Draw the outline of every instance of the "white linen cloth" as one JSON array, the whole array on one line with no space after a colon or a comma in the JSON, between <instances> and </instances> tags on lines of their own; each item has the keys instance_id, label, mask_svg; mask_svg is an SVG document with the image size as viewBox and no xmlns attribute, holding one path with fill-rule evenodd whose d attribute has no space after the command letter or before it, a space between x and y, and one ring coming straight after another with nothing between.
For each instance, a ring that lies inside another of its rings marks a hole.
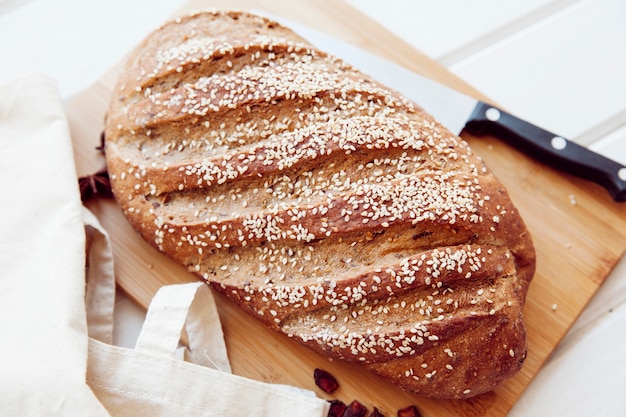
<instances>
[{"instance_id":1,"label":"white linen cloth","mask_svg":"<svg viewBox=\"0 0 626 417\"><path fill-rule=\"evenodd\" d=\"M3 198L3 219L0 226L0 415L163 416L326 416L329 404L311 392L292 387L255 381L231 374L218 315L210 289L199 283L163 287L152 301L135 350L111 345L115 288L112 255L108 237L95 218L80 202L68 126L54 81L36 75L0 88L0 192ZM179 342L183 333L187 340L183 360L178 359Z\"/></svg>"},{"instance_id":2,"label":"white linen cloth","mask_svg":"<svg viewBox=\"0 0 626 417\"><path fill-rule=\"evenodd\" d=\"M2 198L2 219L0 226L0 391L0 411L8 416L47 415L71 415L80 409L88 416L106 416L106 411L85 383L88 344L84 302L84 278L85 236L72 155L67 124L53 84L38 78L29 78L0 88L0 194Z\"/></svg>"}]
</instances>

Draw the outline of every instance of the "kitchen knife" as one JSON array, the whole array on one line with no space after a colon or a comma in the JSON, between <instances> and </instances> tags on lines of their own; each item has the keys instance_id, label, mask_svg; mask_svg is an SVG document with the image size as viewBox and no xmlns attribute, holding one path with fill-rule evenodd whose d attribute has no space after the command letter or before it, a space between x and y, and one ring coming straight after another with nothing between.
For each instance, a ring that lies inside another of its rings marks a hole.
<instances>
[{"instance_id":1,"label":"kitchen knife","mask_svg":"<svg viewBox=\"0 0 626 417\"><path fill-rule=\"evenodd\" d=\"M291 24L305 38L309 40L322 50L337 56L391 88L395 89L421 106L447 128L458 134L464 129L473 134L490 134L509 143L513 146L548 165L584 179L592 181L606 188L615 200L621 202L626 201L626 166L596 153L561 136L550 132L512 115L501 109L468 96L428 79L361 49L308 27Z\"/></svg>"}]
</instances>

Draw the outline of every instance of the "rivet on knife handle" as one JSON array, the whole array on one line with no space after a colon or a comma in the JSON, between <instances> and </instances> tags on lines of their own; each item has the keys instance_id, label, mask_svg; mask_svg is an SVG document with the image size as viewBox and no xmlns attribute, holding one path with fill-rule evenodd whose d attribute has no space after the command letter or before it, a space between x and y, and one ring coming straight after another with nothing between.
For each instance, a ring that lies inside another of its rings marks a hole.
<instances>
[{"instance_id":1,"label":"rivet on knife handle","mask_svg":"<svg viewBox=\"0 0 626 417\"><path fill-rule=\"evenodd\" d=\"M615 201L626 202L626 166L603 156L573 142L518 118L500 109L482 102L478 102L465 127L472 133L483 133L490 134L506 141L513 146L535 158L553 167L574 175L594 182L607 189Z\"/></svg>"}]
</instances>

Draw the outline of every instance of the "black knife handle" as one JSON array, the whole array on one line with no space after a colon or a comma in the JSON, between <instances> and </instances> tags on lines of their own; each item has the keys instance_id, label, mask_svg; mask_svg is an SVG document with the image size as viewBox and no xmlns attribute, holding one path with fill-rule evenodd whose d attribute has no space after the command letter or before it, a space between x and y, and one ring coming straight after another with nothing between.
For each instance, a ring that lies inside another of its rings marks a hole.
<instances>
[{"instance_id":1,"label":"black knife handle","mask_svg":"<svg viewBox=\"0 0 626 417\"><path fill-rule=\"evenodd\" d=\"M618 163L573 142L518 118L498 108L479 101L465 126L468 131L475 134L489 134L506 141L513 146L548 165L574 175L594 182L607 189L615 201L621 202L626 201L626 166Z\"/></svg>"}]
</instances>

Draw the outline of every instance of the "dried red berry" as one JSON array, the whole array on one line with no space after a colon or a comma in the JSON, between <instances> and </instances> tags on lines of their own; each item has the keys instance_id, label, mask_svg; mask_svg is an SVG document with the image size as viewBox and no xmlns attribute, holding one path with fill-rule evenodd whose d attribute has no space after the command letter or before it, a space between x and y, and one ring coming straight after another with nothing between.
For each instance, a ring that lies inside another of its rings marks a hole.
<instances>
[{"instance_id":1,"label":"dried red berry","mask_svg":"<svg viewBox=\"0 0 626 417\"><path fill-rule=\"evenodd\" d=\"M398 410L397 415L399 417L421 417L421 414L418 409L414 406L409 406L409 407L402 409Z\"/></svg>"},{"instance_id":2,"label":"dried red berry","mask_svg":"<svg viewBox=\"0 0 626 417\"><path fill-rule=\"evenodd\" d=\"M331 401L330 402L330 406L329 411L327 415L329 417L342 417L345 411L346 407L345 403L339 400L333 400Z\"/></svg>"},{"instance_id":3,"label":"dried red berry","mask_svg":"<svg viewBox=\"0 0 626 417\"><path fill-rule=\"evenodd\" d=\"M374 406L372 413L368 416L371 417L386 417L375 407Z\"/></svg>"},{"instance_id":4,"label":"dried red berry","mask_svg":"<svg viewBox=\"0 0 626 417\"><path fill-rule=\"evenodd\" d=\"M339 386L337 381L334 376L333 376L328 372L317 367L314 371L314 377L315 383L320 389L329 394L333 393Z\"/></svg>"},{"instance_id":5,"label":"dried red berry","mask_svg":"<svg viewBox=\"0 0 626 417\"><path fill-rule=\"evenodd\" d=\"M344 412L343 417L365 417L365 416L367 412L367 408L363 405L358 402L359 401L354 400L347 406L345 411Z\"/></svg>"}]
</instances>

